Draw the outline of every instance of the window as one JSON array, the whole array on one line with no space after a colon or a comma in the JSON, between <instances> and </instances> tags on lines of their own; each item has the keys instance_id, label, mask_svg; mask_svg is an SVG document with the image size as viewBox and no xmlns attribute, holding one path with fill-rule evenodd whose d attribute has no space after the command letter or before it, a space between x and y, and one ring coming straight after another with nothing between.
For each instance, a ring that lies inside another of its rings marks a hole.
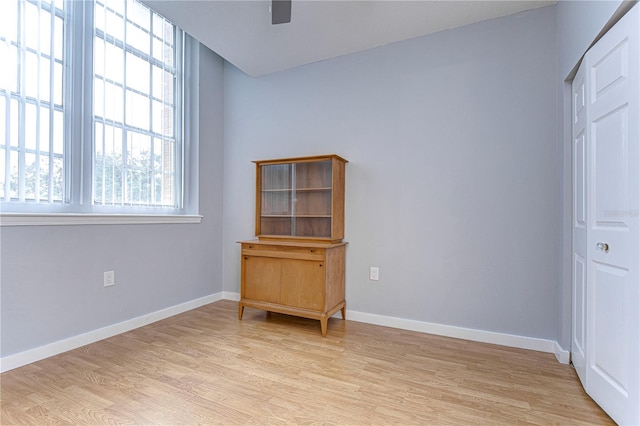
<instances>
[{"instance_id":1,"label":"window","mask_svg":"<svg viewBox=\"0 0 640 426\"><path fill-rule=\"evenodd\" d=\"M89 2L54 0L5 0L0 21L0 56L5 59L0 81L0 196L3 211L32 212L183 214L193 212L193 203L185 206L184 201L190 179L183 178L189 143L183 139L183 67L190 64L184 59L185 43L183 32L161 16L134 0L96 0Z\"/></svg>"},{"instance_id":2,"label":"window","mask_svg":"<svg viewBox=\"0 0 640 426\"><path fill-rule=\"evenodd\" d=\"M0 23L0 54L5 64L1 67L0 90L0 198L4 201L59 203L64 199L64 139L65 111L63 105L63 71L65 64L65 53L63 37L65 17L64 3L60 1L54 3L44 2L9 1L3 4L3 11Z\"/></svg>"},{"instance_id":3,"label":"window","mask_svg":"<svg viewBox=\"0 0 640 426\"><path fill-rule=\"evenodd\" d=\"M93 202L102 205L123 205L177 207L176 181L178 152L176 134L176 83L178 76L176 57L179 52L175 28L166 20L135 1L111 2L96 0L94 17L94 61L93 94L94 151Z\"/></svg>"}]
</instances>

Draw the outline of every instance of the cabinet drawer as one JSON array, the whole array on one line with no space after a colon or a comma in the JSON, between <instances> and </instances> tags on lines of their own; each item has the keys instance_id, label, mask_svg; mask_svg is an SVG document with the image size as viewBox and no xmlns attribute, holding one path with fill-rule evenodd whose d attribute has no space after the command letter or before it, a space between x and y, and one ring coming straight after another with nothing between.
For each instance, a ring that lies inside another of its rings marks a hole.
<instances>
[{"instance_id":1,"label":"cabinet drawer","mask_svg":"<svg viewBox=\"0 0 640 426\"><path fill-rule=\"evenodd\" d=\"M296 247L280 245L269 245L253 243L242 243L242 256L256 256L297 259L308 260L324 260L325 254L325 249L312 247Z\"/></svg>"}]
</instances>

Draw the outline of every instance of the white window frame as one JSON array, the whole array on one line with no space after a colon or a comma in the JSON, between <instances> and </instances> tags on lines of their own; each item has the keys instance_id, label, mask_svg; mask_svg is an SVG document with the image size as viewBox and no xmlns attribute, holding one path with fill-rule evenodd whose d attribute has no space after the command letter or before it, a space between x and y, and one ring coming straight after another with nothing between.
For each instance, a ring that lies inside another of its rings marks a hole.
<instances>
[{"instance_id":1,"label":"white window frame","mask_svg":"<svg viewBox=\"0 0 640 426\"><path fill-rule=\"evenodd\" d=\"M93 178L93 112L92 108L93 66L83 67L84 63L93 64L93 1L66 1L67 15L65 26L66 71L65 80L70 88L64 92L65 119L65 199L63 203L23 203L2 201L0 208L0 226L141 223L200 223L201 217L198 213L198 79L199 75L198 42L176 27L182 34L182 63L180 100L182 104L178 138L182 140L180 152L179 182L180 199L182 204L179 208L139 207L129 206L101 206L92 204Z\"/></svg>"}]
</instances>

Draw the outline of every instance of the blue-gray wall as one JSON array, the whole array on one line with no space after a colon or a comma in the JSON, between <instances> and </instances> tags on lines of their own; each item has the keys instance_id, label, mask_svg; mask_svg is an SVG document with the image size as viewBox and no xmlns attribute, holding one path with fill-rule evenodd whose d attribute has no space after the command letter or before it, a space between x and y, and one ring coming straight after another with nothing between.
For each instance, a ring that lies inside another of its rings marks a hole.
<instances>
[{"instance_id":1,"label":"blue-gray wall","mask_svg":"<svg viewBox=\"0 0 640 426\"><path fill-rule=\"evenodd\" d=\"M556 340L559 317L558 291L561 251L556 236L561 207L556 132L556 8L551 6L337 58L258 78L251 78L225 63L224 290L238 291L239 250L234 241L253 237L254 169L251 160L335 152L347 159L346 223L347 257L347 303L350 310L428 322ZM380 266L380 282L368 281L368 266Z\"/></svg>"},{"instance_id":2,"label":"blue-gray wall","mask_svg":"<svg viewBox=\"0 0 640 426\"><path fill-rule=\"evenodd\" d=\"M1 356L6 356L91 331L222 291L222 197L223 163L222 92L223 60L206 48L200 48L200 183L200 211L203 216L201 224L142 225L44 226L1 227ZM103 288L103 272L114 269L116 274L116 286Z\"/></svg>"}]
</instances>

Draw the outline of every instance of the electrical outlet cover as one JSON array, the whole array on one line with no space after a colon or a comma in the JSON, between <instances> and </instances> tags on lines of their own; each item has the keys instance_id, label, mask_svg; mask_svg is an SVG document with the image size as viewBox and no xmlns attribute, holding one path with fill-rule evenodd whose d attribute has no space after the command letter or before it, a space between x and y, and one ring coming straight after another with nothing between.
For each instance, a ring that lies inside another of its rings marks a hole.
<instances>
[{"instance_id":1,"label":"electrical outlet cover","mask_svg":"<svg viewBox=\"0 0 640 426\"><path fill-rule=\"evenodd\" d=\"M369 279L374 281L378 281L379 279L379 268L377 267L370 267L370 272Z\"/></svg>"}]
</instances>

